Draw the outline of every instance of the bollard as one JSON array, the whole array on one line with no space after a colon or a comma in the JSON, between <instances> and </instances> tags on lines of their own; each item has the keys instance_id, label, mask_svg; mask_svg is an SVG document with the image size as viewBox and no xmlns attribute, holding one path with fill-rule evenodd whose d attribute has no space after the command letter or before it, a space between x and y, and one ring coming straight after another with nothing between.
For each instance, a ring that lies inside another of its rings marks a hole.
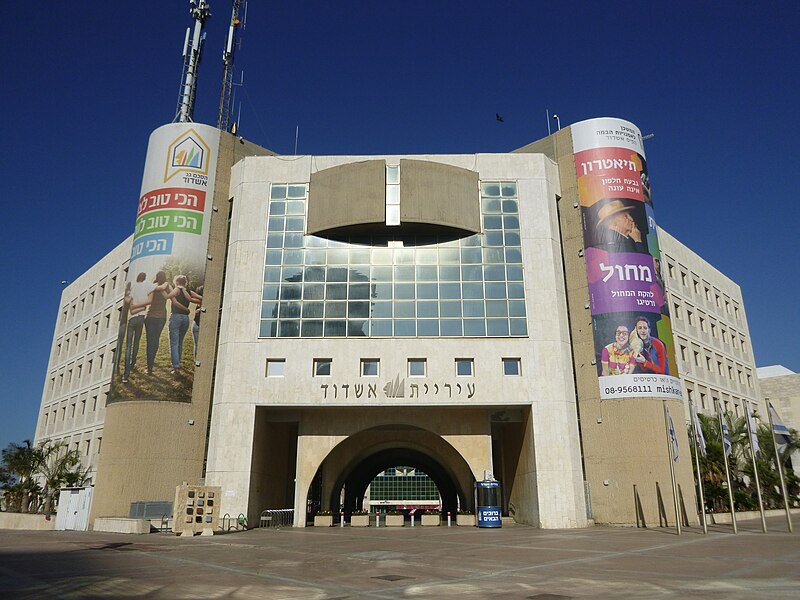
<instances>
[{"instance_id":1,"label":"bollard","mask_svg":"<svg viewBox=\"0 0 800 600\"><path fill-rule=\"evenodd\" d=\"M376 517L376 528L380 527L380 513L378 512L377 511L375 515Z\"/></svg>"},{"instance_id":2,"label":"bollard","mask_svg":"<svg viewBox=\"0 0 800 600\"><path fill-rule=\"evenodd\" d=\"M447 526L450 527L451 527L451 514L449 511L447 514Z\"/></svg>"},{"instance_id":3,"label":"bollard","mask_svg":"<svg viewBox=\"0 0 800 600\"><path fill-rule=\"evenodd\" d=\"M413 513L411 515L411 527L414 527L415 525L415 517Z\"/></svg>"},{"instance_id":4,"label":"bollard","mask_svg":"<svg viewBox=\"0 0 800 600\"><path fill-rule=\"evenodd\" d=\"M341 513L340 511L340 527L342 527L342 529L345 525L344 514L343 510Z\"/></svg>"}]
</instances>

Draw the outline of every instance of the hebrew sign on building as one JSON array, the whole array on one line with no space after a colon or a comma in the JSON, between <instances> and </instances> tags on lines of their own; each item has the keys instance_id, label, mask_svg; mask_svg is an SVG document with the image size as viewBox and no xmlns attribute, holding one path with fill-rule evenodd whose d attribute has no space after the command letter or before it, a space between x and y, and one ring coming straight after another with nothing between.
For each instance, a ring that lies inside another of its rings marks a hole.
<instances>
[{"instance_id":1,"label":"hebrew sign on building","mask_svg":"<svg viewBox=\"0 0 800 600\"><path fill-rule=\"evenodd\" d=\"M151 134L137 208L133 245L125 286L125 294L121 315L110 402L130 400L190 401L197 341L199 337L200 316L213 194L220 132L213 127L191 123L176 123L160 127Z\"/></svg>"},{"instance_id":2,"label":"hebrew sign on building","mask_svg":"<svg viewBox=\"0 0 800 600\"><path fill-rule=\"evenodd\" d=\"M641 133L635 125L619 119L598 118L571 125L579 201L581 206L584 246L596 359L602 399L646 396L681 398L681 387L677 374L670 320L660 261L660 253L646 162Z\"/></svg>"}]
</instances>

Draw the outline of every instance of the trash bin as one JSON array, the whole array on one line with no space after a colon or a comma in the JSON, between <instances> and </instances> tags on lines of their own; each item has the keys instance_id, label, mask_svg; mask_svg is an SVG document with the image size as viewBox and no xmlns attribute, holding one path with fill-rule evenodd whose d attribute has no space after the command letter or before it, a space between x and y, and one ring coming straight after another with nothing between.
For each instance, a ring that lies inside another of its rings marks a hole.
<instances>
[{"instance_id":1,"label":"trash bin","mask_svg":"<svg viewBox=\"0 0 800 600\"><path fill-rule=\"evenodd\" d=\"M495 480L486 480L484 481L477 481L475 485L476 505L477 527L502 527L501 510L501 494L500 483Z\"/></svg>"}]
</instances>

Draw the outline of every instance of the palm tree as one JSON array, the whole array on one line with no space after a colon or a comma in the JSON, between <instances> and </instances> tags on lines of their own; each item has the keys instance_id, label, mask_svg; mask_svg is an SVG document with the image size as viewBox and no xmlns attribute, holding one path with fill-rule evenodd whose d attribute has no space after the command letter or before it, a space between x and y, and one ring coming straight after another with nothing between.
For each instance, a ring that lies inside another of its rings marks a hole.
<instances>
[{"instance_id":1,"label":"palm tree","mask_svg":"<svg viewBox=\"0 0 800 600\"><path fill-rule=\"evenodd\" d=\"M24 440L22 444L11 443L1 452L3 470L5 474L2 486L4 493L4 500L7 508L17 512L29 512L32 502L35 508L35 500L40 490L39 486L33 477L38 467L39 455L30 440Z\"/></svg>"}]
</instances>

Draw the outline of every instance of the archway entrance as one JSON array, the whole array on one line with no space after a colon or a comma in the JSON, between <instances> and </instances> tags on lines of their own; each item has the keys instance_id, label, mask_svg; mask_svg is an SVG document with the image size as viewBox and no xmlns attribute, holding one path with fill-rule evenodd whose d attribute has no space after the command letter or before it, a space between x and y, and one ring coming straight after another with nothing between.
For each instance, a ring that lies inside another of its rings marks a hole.
<instances>
[{"instance_id":1,"label":"archway entrance","mask_svg":"<svg viewBox=\"0 0 800 600\"><path fill-rule=\"evenodd\" d=\"M354 510L378 511L384 512L388 509L437 509L455 514L459 508L472 510L474 475L465 458L441 436L421 428L407 425L385 425L360 431L348 437L331 450L320 464L308 489L307 500L307 517L311 518L320 510L329 510L334 514L344 512L347 521Z\"/></svg>"},{"instance_id":2,"label":"archway entrance","mask_svg":"<svg viewBox=\"0 0 800 600\"><path fill-rule=\"evenodd\" d=\"M430 456L420 451L408 448L392 448L377 452L356 463L351 470L338 478L331 492L330 503L332 511L344 511L346 518L355 510L370 509L365 503L365 495L368 488L375 478L388 470L402 466L418 470L432 480L436 487L441 503L441 511L455 514L459 506L459 491L456 483L444 467ZM399 496L392 500L414 504L429 498L416 497L405 491L405 497ZM466 498L462 498L462 504L466 504ZM373 502L372 507L380 506Z\"/></svg>"}]
</instances>

